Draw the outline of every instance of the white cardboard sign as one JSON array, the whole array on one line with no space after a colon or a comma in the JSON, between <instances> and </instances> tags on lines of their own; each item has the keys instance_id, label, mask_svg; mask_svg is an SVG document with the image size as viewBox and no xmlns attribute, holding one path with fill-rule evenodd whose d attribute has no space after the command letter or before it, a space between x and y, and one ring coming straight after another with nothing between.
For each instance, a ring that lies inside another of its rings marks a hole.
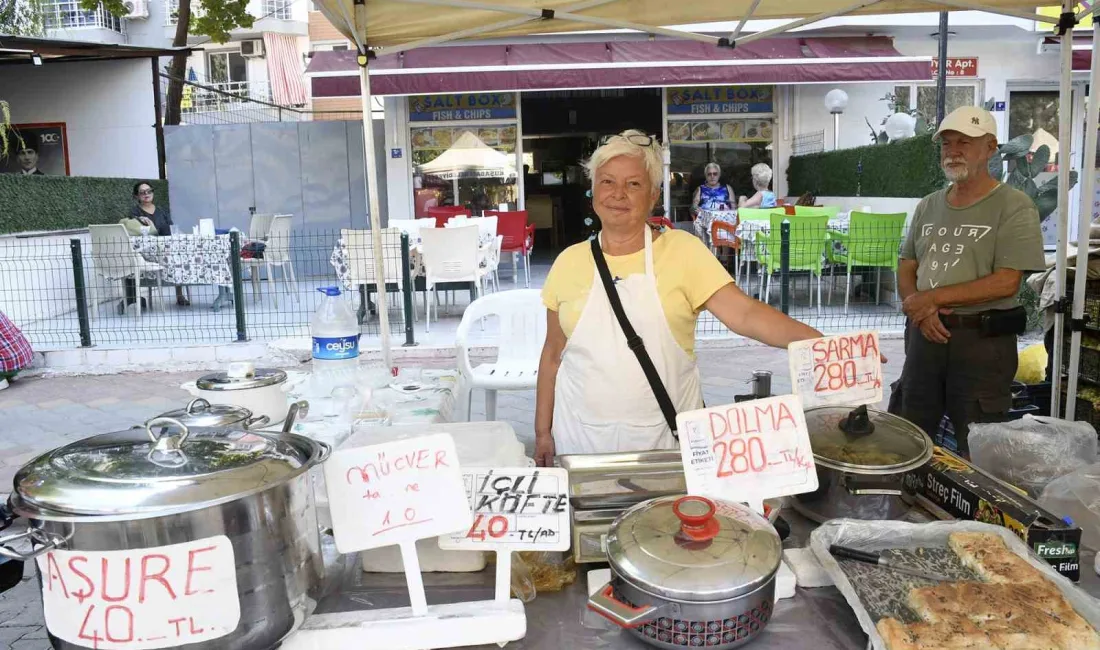
<instances>
[{"instance_id":1,"label":"white cardboard sign","mask_svg":"<svg viewBox=\"0 0 1100 650\"><path fill-rule=\"evenodd\" d=\"M830 405L856 406L881 402L883 396L882 367L878 333L872 330L794 342L788 346L793 392L801 397L805 408Z\"/></svg>"},{"instance_id":2,"label":"white cardboard sign","mask_svg":"<svg viewBox=\"0 0 1100 650\"><path fill-rule=\"evenodd\" d=\"M325 463L324 468L337 550L345 554L469 529L472 519L453 440L449 434L443 433L339 451Z\"/></svg>"},{"instance_id":3,"label":"white cardboard sign","mask_svg":"<svg viewBox=\"0 0 1100 650\"><path fill-rule=\"evenodd\" d=\"M41 579L45 622L50 633L72 644L103 650L147 650L178 647L217 639L233 633L241 620L233 547L225 535L186 543L141 549L114 551L80 551L52 550L36 560Z\"/></svg>"},{"instance_id":4,"label":"white cardboard sign","mask_svg":"<svg viewBox=\"0 0 1100 650\"><path fill-rule=\"evenodd\" d=\"M793 394L680 413L677 417L680 445L688 493L739 502L757 503L767 498L803 493L817 489L818 483L810 441L800 398Z\"/></svg>"},{"instance_id":5,"label":"white cardboard sign","mask_svg":"<svg viewBox=\"0 0 1100 650\"><path fill-rule=\"evenodd\" d=\"M538 551L566 551L571 543L567 470L559 468L468 468L463 471L464 489L473 513L473 521L467 530L439 537L439 546L444 549L469 550Z\"/></svg>"}]
</instances>

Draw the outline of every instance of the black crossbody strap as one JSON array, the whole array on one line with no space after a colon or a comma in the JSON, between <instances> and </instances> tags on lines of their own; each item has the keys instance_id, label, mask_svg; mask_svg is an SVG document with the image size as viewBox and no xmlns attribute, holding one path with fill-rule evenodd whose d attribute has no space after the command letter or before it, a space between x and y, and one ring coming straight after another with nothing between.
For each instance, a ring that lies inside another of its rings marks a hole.
<instances>
[{"instance_id":1,"label":"black crossbody strap","mask_svg":"<svg viewBox=\"0 0 1100 650\"><path fill-rule=\"evenodd\" d=\"M643 339L637 334L627 318L597 238L591 240L592 251L597 269L612 309L626 338L628 346L637 358L640 365L674 437L678 440L676 420L676 409L645 347Z\"/></svg>"}]
</instances>

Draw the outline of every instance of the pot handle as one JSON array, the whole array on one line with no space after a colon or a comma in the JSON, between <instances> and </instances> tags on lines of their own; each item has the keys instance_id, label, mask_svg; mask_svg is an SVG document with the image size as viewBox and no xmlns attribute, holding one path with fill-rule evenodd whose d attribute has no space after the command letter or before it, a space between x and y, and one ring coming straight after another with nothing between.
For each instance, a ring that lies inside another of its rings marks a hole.
<instances>
[{"instance_id":1,"label":"pot handle","mask_svg":"<svg viewBox=\"0 0 1100 650\"><path fill-rule=\"evenodd\" d=\"M191 382L186 382L180 385L180 389L184 390L192 394L197 396L200 394L198 390L196 381L189 381Z\"/></svg>"},{"instance_id":2,"label":"pot handle","mask_svg":"<svg viewBox=\"0 0 1100 650\"><path fill-rule=\"evenodd\" d=\"M612 585L608 583L588 599L587 608L601 615L624 628L633 628L653 619L660 608L652 605L645 607L634 607L622 602L614 597Z\"/></svg>"},{"instance_id":3,"label":"pot handle","mask_svg":"<svg viewBox=\"0 0 1100 650\"><path fill-rule=\"evenodd\" d=\"M35 537L35 529L29 529L26 531L18 534L0 538L0 556L13 560L24 562L28 562L32 561L39 556L56 549L62 545L63 540L59 539L50 539L43 541ZM30 553L23 553L8 547L8 544L25 538L31 538L32 540L40 542L40 546L33 548Z\"/></svg>"},{"instance_id":4,"label":"pot handle","mask_svg":"<svg viewBox=\"0 0 1100 650\"><path fill-rule=\"evenodd\" d=\"M904 496L903 491L898 487L896 482L868 480L863 480L850 478L844 482L844 486L848 493L855 496L868 496L872 495L885 496Z\"/></svg>"},{"instance_id":5,"label":"pot handle","mask_svg":"<svg viewBox=\"0 0 1100 650\"><path fill-rule=\"evenodd\" d=\"M266 415L262 415L257 417L251 418L245 422L245 429L252 429L256 427L261 427L266 425L270 423L270 418Z\"/></svg>"},{"instance_id":6,"label":"pot handle","mask_svg":"<svg viewBox=\"0 0 1100 650\"><path fill-rule=\"evenodd\" d=\"M320 454L318 458L318 463L324 463L330 456L332 452L332 446L327 443L315 440L314 439L314 443L320 448Z\"/></svg>"}]
</instances>

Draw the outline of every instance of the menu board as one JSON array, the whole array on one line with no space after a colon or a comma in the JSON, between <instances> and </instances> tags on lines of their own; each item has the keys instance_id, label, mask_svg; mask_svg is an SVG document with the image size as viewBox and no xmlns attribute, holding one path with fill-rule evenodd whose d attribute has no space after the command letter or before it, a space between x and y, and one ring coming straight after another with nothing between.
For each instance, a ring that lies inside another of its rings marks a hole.
<instances>
[{"instance_id":1,"label":"menu board","mask_svg":"<svg viewBox=\"0 0 1100 650\"><path fill-rule=\"evenodd\" d=\"M774 86L707 86L703 87L667 88L667 111L669 115L727 115L769 113L773 112Z\"/></svg>"},{"instance_id":2,"label":"menu board","mask_svg":"<svg viewBox=\"0 0 1100 650\"><path fill-rule=\"evenodd\" d=\"M743 502L809 492L818 488L818 481L801 399L793 394L680 413L677 418L682 460L689 494Z\"/></svg>"},{"instance_id":3,"label":"menu board","mask_svg":"<svg viewBox=\"0 0 1100 650\"><path fill-rule=\"evenodd\" d=\"M671 144L681 144L707 142L713 143L720 142L771 142L773 137L773 122L769 119L759 119L741 120L725 119L727 120L693 121L670 120L668 124L668 138Z\"/></svg>"},{"instance_id":4,"label":"menu board","mask_svg":"<svg viewBox=\"0 0 1100 650\"><path fill-rule=\"evenodd\" d=\"M441 152L452 148L459 149L480 149L484 145L503 152L514 152L516 143L516 126L495 126L454 128L448 127L415 127L410 130L412 151L430 151Z\"/></svg>"},{"instance_id":5,"label":"menu board","mask_svg":"<svg viewBox=\"0 0 1100 650\"><path fill-rule=\"evenodd\" d=\"M409 97L409 120L415 122L480 120L499 119L516 119L516 93L463 93L459 94L425 95Z\"/></svg>"},{"instance_id":6,"label":"menu board","mask_svg":"<svg viewBox=\"0 0 1100 650\"><path fill-rule=\"evenodd\" d=\"M467 530L438 538L440 547L446 549L471 550L521 550L564 551L570 547L570 519L567 470L559 468L468 468L463 471L464 488L473 514L473 522Z\"/></svg>"},{"instance_id":7,"label":"menu board","mask_svg":"<svg viewBox=\"0 0 1100 650\"><path fill-rule=\"evenodd\" d=\"M879 403L883 398L882 366L878 333L871 331L864 331L795 342L788 345L789 361L794 393L800 396L806 408L828 405L856 406Z\"/></svg>"}]
</instances>

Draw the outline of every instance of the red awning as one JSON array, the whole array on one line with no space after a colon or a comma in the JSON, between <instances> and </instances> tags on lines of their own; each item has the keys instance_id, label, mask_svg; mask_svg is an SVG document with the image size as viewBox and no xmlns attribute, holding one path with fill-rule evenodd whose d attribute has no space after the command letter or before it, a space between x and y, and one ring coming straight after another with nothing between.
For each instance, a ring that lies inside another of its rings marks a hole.
<instances>
[{"instance_id":1,"label":"red awning","mask_svg":"<svg viewBox=\"0 0 1100 650\"><path fill-rule=\"evenodd\" d=\"M452 46L415 49L396 55L381 56L370 65L372 92L379 95L409 95L438 93L733 84L777 84L931 80L929 57L903 57L887 37L857 38L766 38L730 50L692 41L671 40ZM355 51L315 52L305 74L312 77L313 97L359 96L358 70Z\"/></svg>"},{"instance_id":2,"label":"red awning","mask_svg":"<svg viewBox=\"0 0 1100 650\"><path fill-rule=\"evenodd\" d=\"M1077 50L1072 52L1072 71L1091 71L1091 51L1083 50Z\"/></svg>"}]
</instances>

